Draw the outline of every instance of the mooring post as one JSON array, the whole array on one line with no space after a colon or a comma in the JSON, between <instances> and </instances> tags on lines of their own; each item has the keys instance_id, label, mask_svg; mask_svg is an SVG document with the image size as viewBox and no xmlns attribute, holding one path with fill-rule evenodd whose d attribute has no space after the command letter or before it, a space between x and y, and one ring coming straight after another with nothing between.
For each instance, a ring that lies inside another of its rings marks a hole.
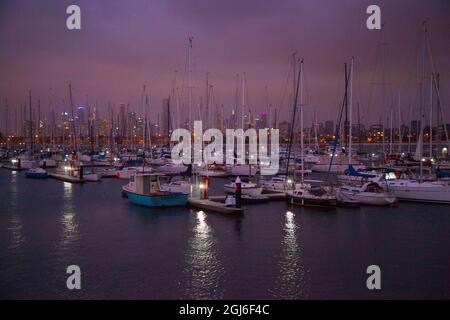
<instances>
[{"instance_id":1,"label":"mooring post","mask_svg":"<svg viewBox=\"0 0 450 320\"><path fill-rule=\"evenodd\" d=\"M239 177L240 176L238 176L235 181L235 188L236 204L236 208L241 208L241 181Z\"/></svg>"},{"instance_id":2,"label":"mooring post","mask_svg":"<svg viewBox=\"0 0 450 320\"><path fill-rule=\"evenodd\" d=\"M203 176L202 179L202 183L204 187L203 190L203 199L207 199L208 197L208 192L209 182L207 177L205 176Z\"/></svg>"}]
</instances>

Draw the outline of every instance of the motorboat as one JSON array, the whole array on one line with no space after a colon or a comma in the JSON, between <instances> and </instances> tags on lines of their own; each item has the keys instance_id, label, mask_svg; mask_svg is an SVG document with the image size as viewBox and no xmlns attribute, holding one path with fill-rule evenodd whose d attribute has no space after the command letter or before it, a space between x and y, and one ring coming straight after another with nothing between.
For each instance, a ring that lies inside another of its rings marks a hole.
<instances>
[{"instance_id":1,"label":"motorboat","mask_svg":"<svg viewBox=\"0 0 450 320\"><path fill-rule=\"evenodd\" d=\"M48 178L48 174L47 171L41 168L32 168L25 172L25 176L28 178L39 179L44 179Z\"/></svg>"}]
</instances>

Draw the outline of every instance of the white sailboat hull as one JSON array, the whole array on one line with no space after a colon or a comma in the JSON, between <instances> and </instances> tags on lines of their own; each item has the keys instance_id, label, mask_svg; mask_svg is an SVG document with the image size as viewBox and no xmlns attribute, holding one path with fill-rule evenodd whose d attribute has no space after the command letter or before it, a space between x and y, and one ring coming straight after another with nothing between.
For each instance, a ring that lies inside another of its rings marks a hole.
<instances>
[{"instance_id":1,"label":"white sailboat hull","mask_svg":"<svg viewBox=\"0 0 450 320\"><path fill-rule=\"evenodd\" d=\"M261 195L263 189L261 188L263 187L256 187L248 188L242 187L241 189L241 193L242 195L257 196ZM235 187L231 185L225 185L224 188L225 191L229 193L235 193Z\"/></svg>"},{"instance_id":2,"label":"white sailboat hull","mask_svg":"<svg viewBox=\"0 0 450 320\"><path fill-rule=\"evenodd\" d=\"M337 195L338 201L350 199L351 200L356 201L363 205L382 206L388 206L394 204L396 201L396 197L390 195L386 193L375 193L369 192L353 193L339 192Z\"/></svg>"},{"instance_id":3,"label":"white sailboat hull","mask_svg":"<svg viewBox=\"0 0 450 320\"><path fill-rule=\"evenodd\" d=\"M424 182L420 183L419 181L411 180L403 181L399 180L387 182L388 187L391 192L399 199L405 201L425 202L429 203L433 203L450 204L450 185L446 184L439 183L433 182Z\"/></svg>"}]
</instances>

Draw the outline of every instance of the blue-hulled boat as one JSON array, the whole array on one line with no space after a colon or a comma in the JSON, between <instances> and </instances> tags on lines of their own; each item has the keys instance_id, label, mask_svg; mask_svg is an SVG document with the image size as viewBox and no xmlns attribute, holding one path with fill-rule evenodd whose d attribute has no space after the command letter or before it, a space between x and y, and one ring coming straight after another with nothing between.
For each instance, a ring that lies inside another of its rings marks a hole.
<instances>
[{"instance_id":1,"label":"blue-hulled boat","mask_svg":"<svg viewBox=\"0 0 450 320\"><path fill-rule=\"evenodd\" d=\"M48 178L48 174L47 171L41 168L32 168L25 172L25 174L27 178L44 179Z\"/></svg>"},{"instance_id":2,"label":"blue-hulled boat","mask_svg":"<svg viewBox=\"0 0 450 320\"><path fill-rule=\"evenodd\" d=\"M173 193L165 191L161 191L159 178L162 174L148 173L144 173L140 174L138 173L131 176L128 184L122 187L122 193L128 198L131 203L149 207L166 207L183 206L187 204L188 196L189 195L177 192Z\"/></svg>"}]
</instances>

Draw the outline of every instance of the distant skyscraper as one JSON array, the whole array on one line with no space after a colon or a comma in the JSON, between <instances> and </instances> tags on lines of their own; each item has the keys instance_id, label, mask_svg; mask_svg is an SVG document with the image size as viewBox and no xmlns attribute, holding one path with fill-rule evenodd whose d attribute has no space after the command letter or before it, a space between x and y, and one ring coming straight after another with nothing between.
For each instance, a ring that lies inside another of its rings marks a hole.
<instances>
[{"instance_id":1,"label":"distant skyscraper","mask_svg":"<svg viewBox=\"0 0 450 320\"><path fill-rule=\"evenodd\" d=\"M76 116L76 120L77 124L82 125L86 124L86 108L83 106L78 106L77 109Z\"/></svg>"},{"instance_id":2,"label":"distant skyscraper","mask_svg":"<svg viewBox=\"0 0 450 320\"><path fill-rule=\"evenodd\" d=\"M126 113L126 105L124 104L120 104L119 107L119 121L118 126L119 130L119 134L121 137L125 137L127 132Z\"/></svg>"}]
</instances>

